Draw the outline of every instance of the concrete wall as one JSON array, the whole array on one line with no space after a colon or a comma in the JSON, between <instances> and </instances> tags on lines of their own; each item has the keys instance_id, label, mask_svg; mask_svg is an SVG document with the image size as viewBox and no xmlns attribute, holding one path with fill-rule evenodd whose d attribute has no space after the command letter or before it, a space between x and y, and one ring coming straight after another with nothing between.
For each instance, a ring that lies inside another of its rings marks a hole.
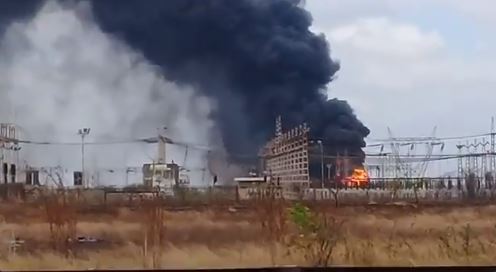
<instances>
[{"instance_id":1,"label":"concrete wall","mask_svg":"<svg viewBox=\"0 0 496 272\"><path fill-rule=\"evenodd\" d=\"M417 200L427 202L441 202L458 201L467 199L467 192L462 190L452 189L421 189L417 190L417 198L415 195L415 191L412 189L400 189L396 191L376 189L348 189L338 191L338 200L343 203L369 203L373 202L380 203L399 201L414 202ZM334 199L334 195L327 189L307 189L303 199L310 200ZM476 200L489 200L496 197L496 190L483 189L476 191Z\"/></svg>"}]
</instances>

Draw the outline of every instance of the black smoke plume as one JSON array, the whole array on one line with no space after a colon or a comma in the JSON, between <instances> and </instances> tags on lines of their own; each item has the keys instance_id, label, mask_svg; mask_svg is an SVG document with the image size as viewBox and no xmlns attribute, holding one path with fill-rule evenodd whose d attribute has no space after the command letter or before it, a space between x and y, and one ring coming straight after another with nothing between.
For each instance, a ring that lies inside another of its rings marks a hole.
<instances>
[{"instance_id":1,"label":"black smoke plume","mask_svg":"<svg viewBox=\"0 0 496 272\"><path fill-rule=\"evenodd\" d=\"M193 85L196 89L218 102L217 109L213 117L219 127L225 148L234 160L255 156L259 147L274 134L275 118L281 114L284 127L289 128L302 122L307 122L311 128L311 136L316 139L322 139L327 153L357 155L363 160L364 139L370 131L359 121L346 101L327 98L326 87L333 79L340 66L330 58L329 45L323 35L317 35L309 30L312 23L311 15L303 8L300 0L103 0L91 1L95 19L103 31L123 40L131 47L143 53L148 60L161 67L166 78L179 84ZM8 5L21 1L2 1L1 6ZM37 5L31 4L31 9Z\"/></svg>"},{"instance_id":2,"label":"black smoke plume","mask_svg":"<svg viewBox=\"0 0 496 272\"><path fill-rule=\"evenodd\" d=\"M215 116L221 131L226 149L234 157L244 154L254 155L256 151L274 132L274 121L277 115L282 115L284 126L288 128L305 121L311 126L312 137L323 139L327 149L334 152L348 150L349 154L363 155L361 148L369 131L356 117L347 102L339 100L327 100L325 88L339 69L339 65L330 58L329 46L324 36L314 34L309 29L312 23L311 15L301 7L300 1L286 0L257 1L253 0L156 0L148 1L105 0L93 2L94 15L104 31L116 35L133 47L142 51L147 58L163 68L165 76L170 80L180 83L193 84L204 93L218 101L218 111Z\"/></svg>"}]
</instances>

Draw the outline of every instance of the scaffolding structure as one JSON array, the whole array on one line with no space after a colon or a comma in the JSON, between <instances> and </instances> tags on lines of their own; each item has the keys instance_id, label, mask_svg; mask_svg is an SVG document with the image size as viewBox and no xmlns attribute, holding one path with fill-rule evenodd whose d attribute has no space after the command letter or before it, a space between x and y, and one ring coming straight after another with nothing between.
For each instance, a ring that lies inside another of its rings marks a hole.
<instances>
[{"instance_id":1,"label":"scaffolding structure","mask_svg":"<svg viewBox=\"0 0 496 272\"><path fill-rule=\"evenodd\" d=\"M264 173L270 177L272 181L276 181L282 185L291 184L297 184L307 188L310 182L309 171L309 160L308 143L309 145L308 135L310 130L306 124L303 124L285 132L282 130L281 117L276 118L276 130L275 137L264 146L260 152L264 167Z\"/></svg>"}]
</instances>

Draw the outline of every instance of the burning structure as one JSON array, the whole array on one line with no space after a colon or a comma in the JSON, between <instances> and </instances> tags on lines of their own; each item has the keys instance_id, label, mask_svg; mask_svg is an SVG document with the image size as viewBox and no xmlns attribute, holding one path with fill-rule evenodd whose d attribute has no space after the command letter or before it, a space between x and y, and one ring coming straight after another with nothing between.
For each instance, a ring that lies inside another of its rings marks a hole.
<instances>
[{"instance_id":1,"label":"burning structure","mask_svg":"<svg viewBox=\"0 0 496 272\"><path fill-rule=\"evenodd\" d=\"M352 174L350 175L345 177L342 181L343 184L347 187L364 187L368 185L370 181L370 179L367 171L363 168L354 168Z\"/></svg>"},{"instance_id":2,"label":"burning structure","mask_svg":"<svg viewBox=\"0 0 496 272\"><path fill-rule=\"evenodd\" d=\"M346 156L327 156L324 152L324 144L321 140L315 141L309 139L310 129L305 123L287 131L283 132L282 127L281 116L276 119L276 132L275 137L266 144L262 149L260 153L262 161L262 171L264 176L269 176L272 183L286 187L293 191L298 192L307 188L342 187L363 187L368 185L369 181L369 177L367 172L361 164L357 164L354 159ZM320 153L316 157L311 148L313 143L317 143L320 147Z\"/></svg>"}]
</instances>

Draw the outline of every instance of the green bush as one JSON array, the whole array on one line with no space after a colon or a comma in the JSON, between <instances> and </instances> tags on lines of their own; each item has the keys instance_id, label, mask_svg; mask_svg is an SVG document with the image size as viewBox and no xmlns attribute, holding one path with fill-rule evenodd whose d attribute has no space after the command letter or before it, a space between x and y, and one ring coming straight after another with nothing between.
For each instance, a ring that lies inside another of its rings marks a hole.
<instances>
[{"instance_id":1,"label":"green bush","mask_svg":"<svg viewBox=\"0 0 496 272\"><path fill-rule=\"evenodd\" d=\"M334 250L342 237L342 228L343 222L338 222L336 219L325 214L318 214L312 211L307 207L301 204L297 203L290 210L290 218L297 228L297 234L289 236L288 245L289 250L302 255L311 265L320 266L327 266L331 263Z\"/></svg>"}]
</instances>

